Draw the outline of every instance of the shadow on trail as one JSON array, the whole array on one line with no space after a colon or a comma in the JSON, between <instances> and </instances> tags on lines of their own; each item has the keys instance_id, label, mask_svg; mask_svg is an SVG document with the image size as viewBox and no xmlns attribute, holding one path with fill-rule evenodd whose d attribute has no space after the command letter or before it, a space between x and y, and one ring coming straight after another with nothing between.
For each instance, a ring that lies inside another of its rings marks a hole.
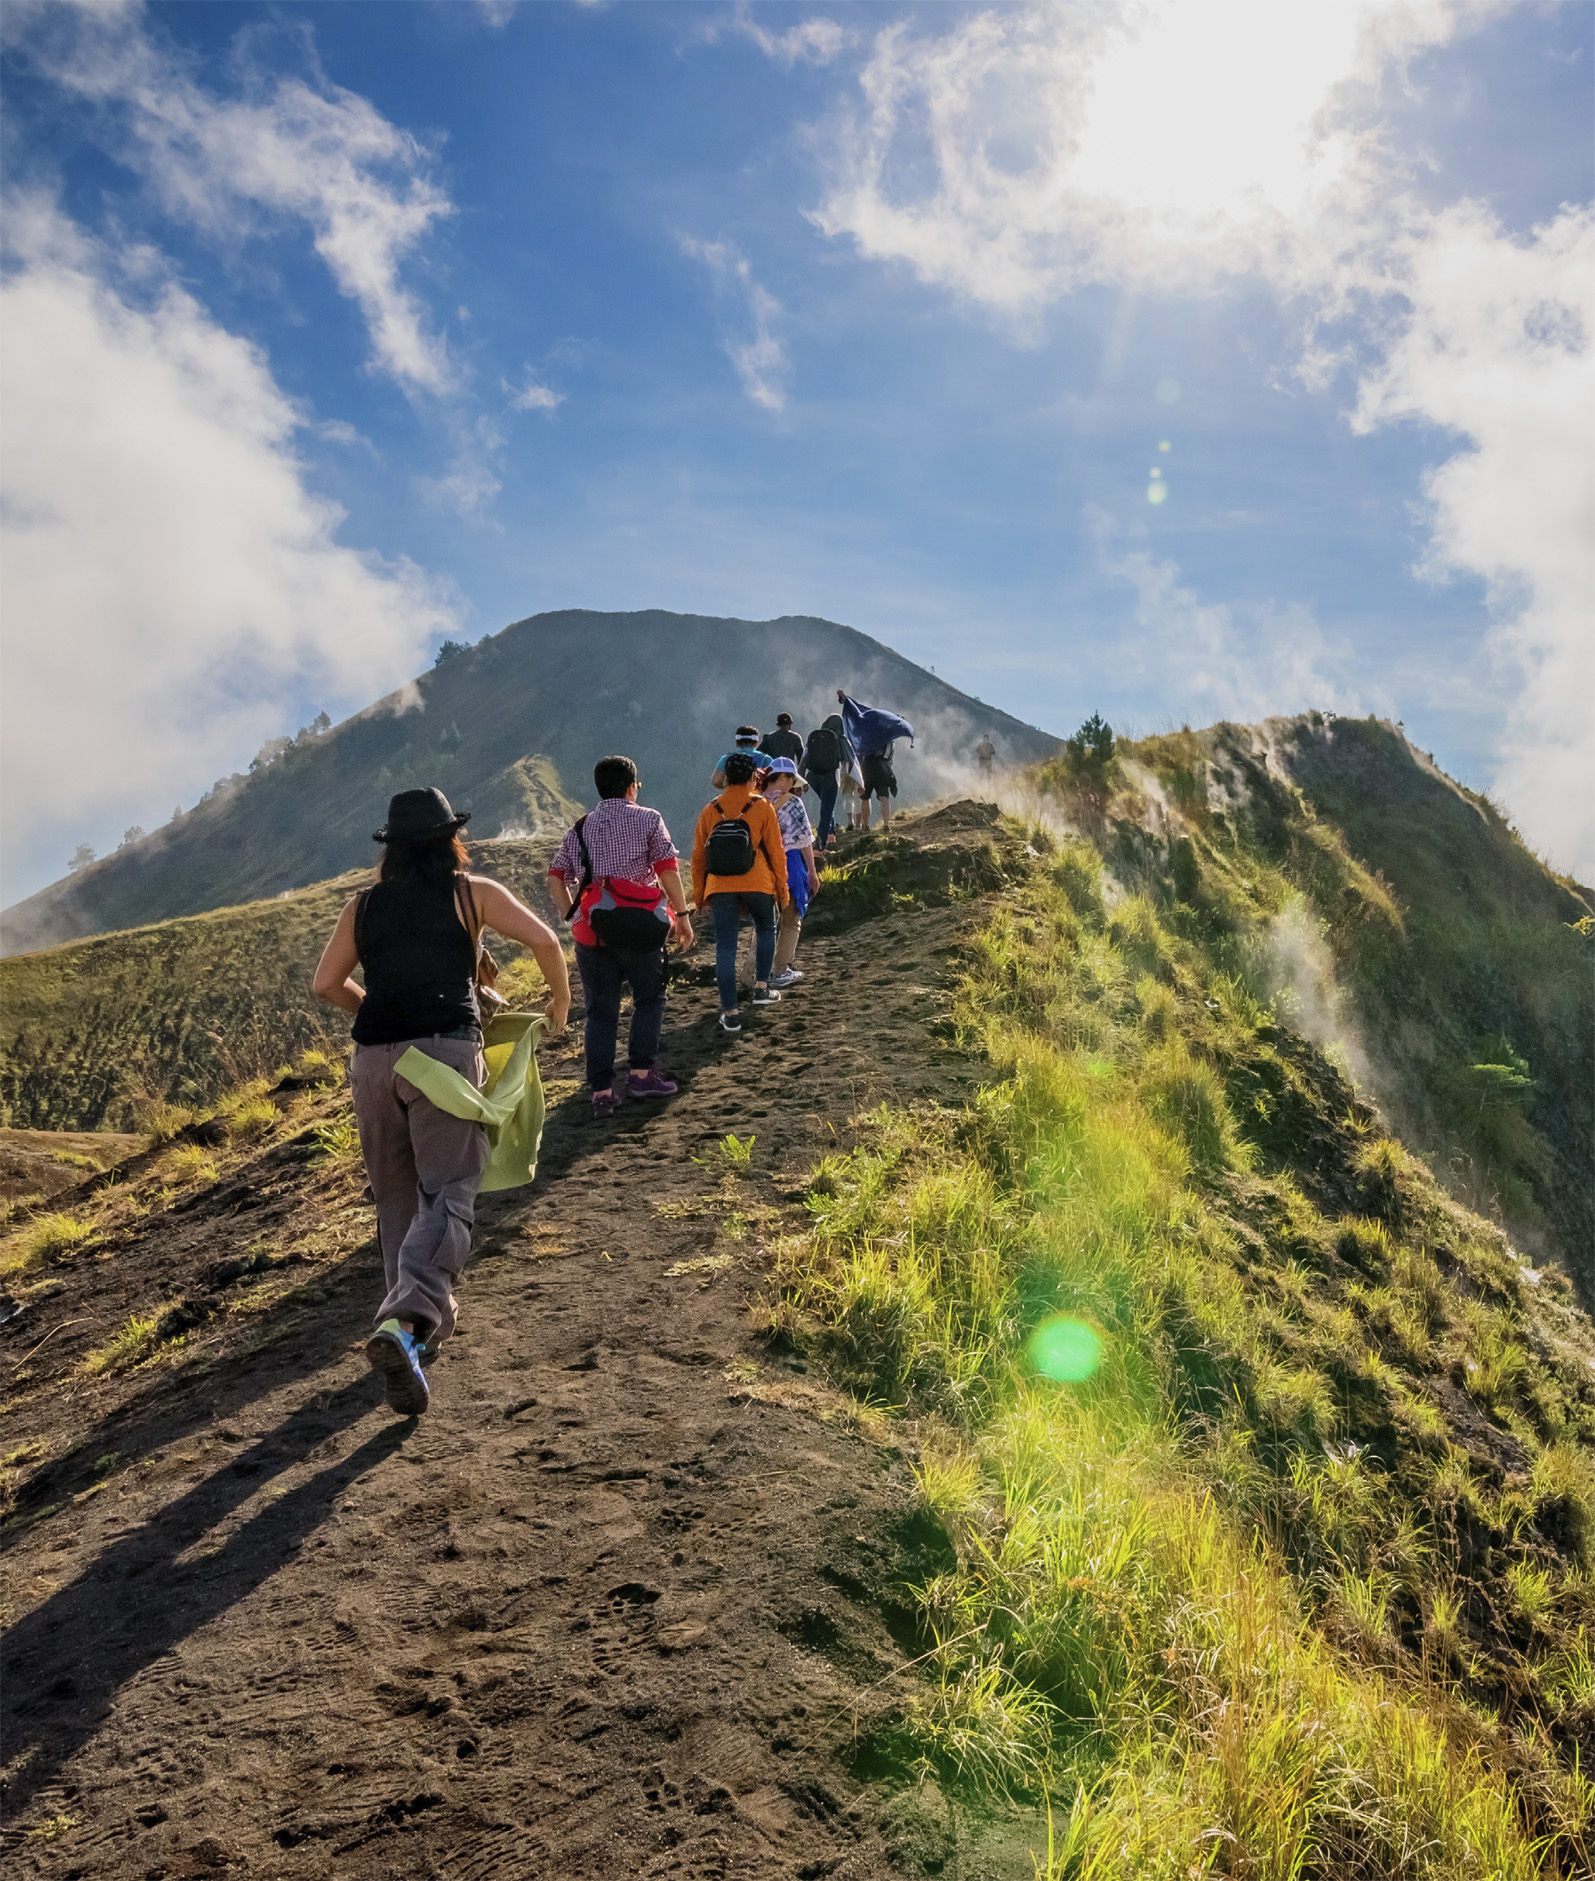
<instances>
[{"instance_id":1,"label":"shadow on trail","mask_svg":"<svg viewBox=\"0 0 1595 1881\"><path fill-rule=\"evenodd\" d=\"M4 1638L5 1759L18 1765L4 1801L12 1818L98 1732L118 1691L140 1672L249 1595L288 1561L353 1481L396 1451L414 1428L412 1420L387 1422L355 1450L257 1511L214 1552L182 1563L177 1559L280 1474L373 1410L371 1381L365 1375L332 1394L315 1394L274 1429L171 1504L105 1549L76 1578L20 1621Z\"/></svg>"},{"instance_id":2,"label":"shadow on trail","mask_svg":"<svg viewBox=\"0 0 1595 1881\"><path fill-rule=\"evenodd\" d=\"M371 1310L383 1292L381 1261L373 1239L313 1275L321 1299L309 1310L290 1299L271 1310L291 1317L269 1341L241 1354L223 1347L215 1356L172 1372L161 1372L90 1426L71 1448L33 1473L16 1497L17 1521L8 1524L7 1547L14 1546L24 1525L98 1480L96 1461L113 1453L124 1467L172 1444L184 1442L202 1427L244 1419L253 1403L298 1381L347 1367L352 1350L369 1329ZM270 1316L254 1325L271 1333ZM368 1384L368 1405L376 1399Z\"/></svg>"}]
</instances>

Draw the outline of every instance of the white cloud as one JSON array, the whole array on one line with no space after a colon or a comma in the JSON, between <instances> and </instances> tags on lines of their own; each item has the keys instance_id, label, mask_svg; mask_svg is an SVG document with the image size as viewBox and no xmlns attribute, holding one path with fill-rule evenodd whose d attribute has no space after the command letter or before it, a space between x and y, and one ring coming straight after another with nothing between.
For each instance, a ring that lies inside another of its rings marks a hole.
<instances>
[{"instance_id":1,"label":"white cloud","mask_svg":"<svg viewBox=\"0 0 1595 1881\"><path fill-rule=\"evenodd\" d=\"M241 96L222 97L196 82L187 65L155 41L132 6L104 11L75 8L34 10L23 42L35 63L63 87L108 109L120 127L119 154L148 177L166 209L214 238L231 242L248 229L252 212L302 219L341 293L358 303L370 334L374 364L408 387L437 393L450 389L455 378L442 339L429 331L422 307L399 279L400 263L453 207L430 175L430 154L414 137L389 122L368 100L330 83L246 72Z\"/></svg>"},{"instance_id":2,"label":"white cloud","mask_svg":"<svg viewBox=\"0 0 1595 1881\"><path fill-rule=\"evenodd\" d=\"M907 262L920 277L1007 313L1025 313L1084 283L1110 281L1155 291L1204 286L1226 273L1261 271L1293 284L1356 229L1349 213L1380 156L1376 138L1350 111L1354 82L1374 80L1382 68L1510 0L1313 0L1120 0L1091 8L1044 5L978 13L938 36L914 37L902 22L880 32L860 77L863 108L841 114L833 128L833 181L813 220L831 237L849 236L866 256Z\"/></svg>"},{"instance_id":3,"label":"white cloud","mask_svg":"<svg viewBox=\"0 0 1595 1881\"><path fill-rule=\"evenodd\" d=\"M773 324L782 312L779 302L754 280L750 263L729 241L706 242L684 237L681 244L683 252L706 263L722 290L741 290L754 331L750 339L726 341L726 349L747 397L768 410L779 413L785 407L788 364L784 346L773 330Z\"/></svg>"},{"instance_id":4,"label":"white cloud","mask_svg":"<svg viewBox=\"0 0 1595 1881\"><path fill-rule=\"evenodd\" d=\"M486 25L493 29L503 28L513 18L520 0L473 0Z\"/></svg>"},{"instance_id":5,"label":"white cloud","mask_svg":"<svg viewBox=\"0 0 1595 1881\"><path fill-rule=\"evenodd\" d=\"M446 473L440 478L417 478L417 485L429 501L453 511L466 520L482 520L489 505L502 487L497 473L503 457L505 438L492 418L482 414L472 423L453 423L454 447Z\"/></svg>"},{"instance_id":6,"label":"white cloud","mask_svg":"<svg viewBox=\"0 0 1595 1881\"><path fill-rule=\"evenodd\" d=\"M1401 274L1407 314L1380 364L1363 378L1355 422L1362 430L1412 416L1463 435L1469 446L1431 472L1424 483L1433 518L1429 572L1481 576L1503 621L1494 645L1506 678L1515 685L1494 781L1500 794L1539 847L1595 881L1595 437L1592 433L1592 349L1595 345L1595 212L1570 207L1526 239L1514 239L1482 207L1465 203L1440 214L1412 244Z\"/></svg>"},{"instance_id":7,"label":"white cloud","mask_svg":"<svg viewBox=\"0 0 1595 1881\"><path fill-rule=\"evenodd\" d=\"M528 374L525 384L519 391L515 391L506 383L503 389L513 394L510 399L511 409L523 411L538 411L551 413L564 401L565 395L555 391Z\"/></svg>"},{"instance_id":8,"label":"white cloud","mask_svg":"<svg viewBox=\"0 0 1595 1881\"><path fill-rule=\"evenodd\" d=\"M0 369L7 433L0 515L6 678L3 701L5 843L13 867L46 864L35 839L54 830L86 835L161 815L176 798L188 801L286 724L307 696L336 711L399 684L422 665L430 636L457 627L452 612L413 565L384 563L337 542L341 512L309 491L291 442L301 420L254 347L223 329L178 285L142 277L138 297L119 279L116 258L93 244L51 204L37 198L9 205L14 263L0 290L6 339Z\"/></svg>"},{"instance_id":9,"label":"white cloud","mask_svg":"<svg viewBox=\"0 0 1595 1881\"><path fill-rule=\"evenodd\" d=\"M359 447L375 455L374 445L355 426L343 420L328 420L318 422L314 428L318 435L330 442L350 447Z\"/></svg>"},{"instance_id":10,"label":"white cloud","mask_svg":"<svg viewBox=\"0 0 1595 1881\"><path fill-rule=\"evenodd\" d=\"M789 68L799 61L819 65L829 64L855 42L856 35L825 16L813 16L779 33L773 33L759 22L746 0L740 0L731 24L732 30L749 39L767 56ZM718 27L710 26L707 37L718 37Z\"/></svg>"},{"instance_id":11,"label":"white cloud","mask_svg":"<svg viewBox=\"0 0 1595 1881\"><path fill-rule=\"evenodd\" d=\"M1345 346L1334 358L1307 346L1303 374L1326 379L1326 365L1350 366L1361 382L1353 423L1362 429L1410 418L1459 434L1464 446L1425 480L1433 528L1428 570L1483 576L1502 619L1492 645L1518 682L1498 756L1497 787L1532 839L1562 865L1595 875L1595 740L1590 643L1592 239L1589 211L1569 208L1549 226L1518 239L1478 204L1424 209L1372 108L1380 75L1510 9L1512 0L1115 0L1095 8L1049 5L982 12L925 37L898 23L879 33L860 76L862 103L832 125L832 180L813 217L820 229L1024 327L1045 305L1090 282L1167 295L1209 292L1231 277L1263 278L1321 334L1332 319Z\"/></svg>"}]
</instances>

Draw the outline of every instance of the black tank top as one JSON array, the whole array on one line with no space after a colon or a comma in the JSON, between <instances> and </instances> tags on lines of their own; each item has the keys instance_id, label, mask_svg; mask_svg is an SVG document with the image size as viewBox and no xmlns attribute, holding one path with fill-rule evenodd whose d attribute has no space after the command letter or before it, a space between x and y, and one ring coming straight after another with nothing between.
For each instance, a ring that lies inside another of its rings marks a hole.
<instances>
[{"instance_id":1,"label":"black tank top","mask_svg":"<svg viewBox=\"0 0 1595 1881\"><path fill-rule=\"evenodd\" d=\"M456 876L378 884L368 890L356 912L355 940L367 991L353 1022L352 1035L358 1044L377 1045L436 1035L464 1037L480 1036L480 1016L475 987L476 948L456 909Z\"/></svg>"}]
</instances>

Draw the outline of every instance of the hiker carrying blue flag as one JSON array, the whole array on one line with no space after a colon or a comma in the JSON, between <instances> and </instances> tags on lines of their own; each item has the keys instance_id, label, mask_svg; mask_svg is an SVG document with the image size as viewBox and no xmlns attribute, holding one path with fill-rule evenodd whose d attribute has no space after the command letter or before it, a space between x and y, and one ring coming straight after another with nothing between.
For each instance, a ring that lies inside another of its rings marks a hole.
<instances>
[{"instance_id":1,"label":"hiker carrying blue flag","mask_svg":"<svg viewBox=\"0 0 1595 1881\"><path fill-rule=\"evenodd\" d=\"M839 689L837 694L848 739L858 755L862 776L860 793L863 829L870 826L870 801L872 794L880 801L883 827L890 824L890 799L897 794L898 786L892 764L894 740L906 737L912 746L915 731L908 720L886 709L864 705Z\"/></svg>"}]
</instances>

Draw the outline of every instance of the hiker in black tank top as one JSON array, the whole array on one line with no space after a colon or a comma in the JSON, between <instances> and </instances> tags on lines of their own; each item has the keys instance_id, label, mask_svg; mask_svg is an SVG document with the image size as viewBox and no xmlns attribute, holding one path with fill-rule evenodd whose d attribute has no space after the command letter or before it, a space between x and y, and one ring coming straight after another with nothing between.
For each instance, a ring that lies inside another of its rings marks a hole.
<instances>
[{"instance_id":1,"label":"hiker in black tank top","mask_svg":"<svg viewBox=\"0 0 1595 1881\"><path fill-rule=\"evenodd\" d=\"M430 1036L461 1039L480 1037L480 1013L475 981L477 946L462 917L468 876L455 875L377 883L357 900L354 933L356 949L365 977L365 996L355 1016L351 1034L358 1045L378 1045Z\"/></svg>"},{"instance_id":2,"label":"hiker in black tank top","mask_svg":"<svg viewBox=\"0 0 1595 1881\"><path fill-rule=\"evenodd\" d=\"M400 792L390 803L388 821L375 837L385 845L378 882L346 904L315 972L314 992L354 1016L350 1077L363 1158L374 1198L387 1287L366 1352L373 1369L385 1377L389 1406L413 1416L426 1408L430 1397L423 1364L453 1330L457 1303L452 1289L469 1255L476 1192L489 1157L482 1124L444 1112L396 1070L411 1048L448 1066L480 1088L486 1082L477 980L483 927L529 947L551 990L545 1013L552 1033L563 1029L569 1006L568 973L559 940L548 926L498 882L468 874L469 856L458 834L469 814L455 815L441 790ZM364 969L364 987L352 977L357 967Z\"/></svg>"}]
</instances>

